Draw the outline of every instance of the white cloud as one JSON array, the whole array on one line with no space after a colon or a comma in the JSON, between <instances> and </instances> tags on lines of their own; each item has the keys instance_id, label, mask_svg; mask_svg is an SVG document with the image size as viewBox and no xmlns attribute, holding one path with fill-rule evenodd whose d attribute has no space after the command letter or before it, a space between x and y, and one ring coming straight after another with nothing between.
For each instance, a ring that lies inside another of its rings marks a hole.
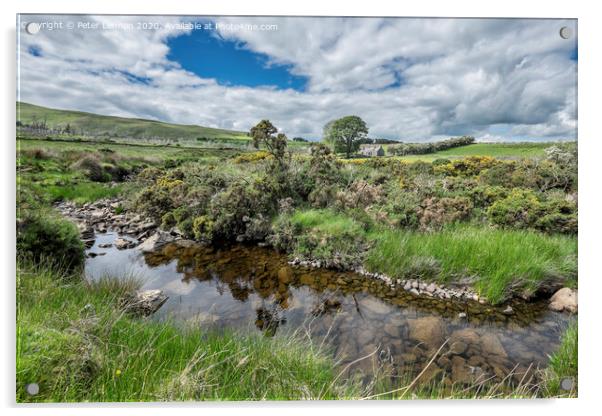
<instances>
[{"instance_id":1,"label":"white cloud","mask_svg":"<svg viewBox=\"0 0 602 416\"><path fill-rule=\"evenodd\" d=\"M290 65L292 73L308 77L307 91L225 86L185 70L176 62L168 61L168 38L186 33L166 30L65 30L43 31L34 36L20 32L20 100L36 104L115 115L151 118L174 122L242 130L247 130L261 118L269 118L290 136L319 137L322 127L328 120L350 114L360 115L369 124L371 136L424 140L460 134L472 134L481 138L509 139L576 138L576 63L568 58L577 42L560 38L558 31L561 26L575 27L575 21L544 20L319 18L217 18L220 23L278 24L278 31L220 31L220 37L238 42L247 49L268 55L272 63ZM136 17L90 16L84 19L101 24L131 24L141 19ZM27 21L72 20L65 17L22 17ZM176 23L177 17L160 18L162 23ZM28 52L30 47L40 48L41 57Z\"/></svg>"}]
</instances>

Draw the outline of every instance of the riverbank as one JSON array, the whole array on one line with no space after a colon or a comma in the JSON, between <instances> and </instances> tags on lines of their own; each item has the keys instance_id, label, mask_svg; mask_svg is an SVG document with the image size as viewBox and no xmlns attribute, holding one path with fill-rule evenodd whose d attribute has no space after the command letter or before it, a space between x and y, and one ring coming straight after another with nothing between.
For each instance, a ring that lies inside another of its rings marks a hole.
<instances>
[{"instance_id":1,"label":"riverbank","mask_svg":"<svg viewBox=\"0 0 602 416\"><path fill-rule=\"evenodd\" d=\"M402 377L403 384L391 384L385 373L367 385L341 377L341 369L332 357L306 338L245 336L228 333L214 333L201 327L190 327L132 317L121 312L119 299L138 286L134 281L110 279L95 283L87 282L77 275L69 275L53 270L20 262L18 266L17 357L17 402L229 400L363 399L431 398L576 397L576 387L567 392L560 388L560 381L567 377L576 378L577 342L576 325L571 327L558 353L553 355L550 367L541 373L541 381L535 385L527 383L511 386L503 382L452 386L432 379L430 384L415 383L412 378ZM41 391L33 397L24 388L33 381L39 385Z\"/></svg>"},{"instance_id":2,"label":"riverbank","mask_svg":"<svg viewBox=\"0 0 602 416\"><path fill-rule=\"evenodd\" d=\"M576 241L570 237L545 235L529 231L503 230L457 225L437 233L426 234L385 230L366 232L352 219L343 217L327 210L315 210L294 214L288 219L301 237L308 235L332 247L318 251L296 246L290 247L291 265L315 268L328 267L338 270L358 272L370 279L379 279L397 291L405 291L414 295L485 304L503 304L517 298L528 300L543 297L548 299L565 285L573 288L576 284ZM68 202L59 203L56 207L61 214L77 224L86 248L93 246L95 233L114 231L124 236L113 242L118 249L132 248L146 241L143 250L152 251L167 243L185 239L183 232L176 227L162 231L152 218L126 211L124 201L114 197L80 205ZM349 266L337 261L336 256L343 249L338 246L344 241L343 234L352 240L360 238L371 241L371 247L357 266ZM510 306L506 313L513 313ZM94 252L89 255L103 254Z\"/></svg>"},{"instance_id":3,"label":"riverbank","mask_svg":"<svg viewBox=\"0 0 602 416\"><path fill-rule=\"evenodd\" d=\"M128 280L108 279L95 283L86 282L80 275L69 276L56 271L21 263L18 268L17 361L17 402L41 401L62 402L104 401L263 400L327 399L361 396L351 384L333 382L337 374L332 362L325 353L300 338L270 338L213 333L205 329L135 318L123 313L119 307L120 299L138 285ZM40 386L40 393L32 397L26 393L25 386L32 381Z\"/></svg>"}]
</instances>

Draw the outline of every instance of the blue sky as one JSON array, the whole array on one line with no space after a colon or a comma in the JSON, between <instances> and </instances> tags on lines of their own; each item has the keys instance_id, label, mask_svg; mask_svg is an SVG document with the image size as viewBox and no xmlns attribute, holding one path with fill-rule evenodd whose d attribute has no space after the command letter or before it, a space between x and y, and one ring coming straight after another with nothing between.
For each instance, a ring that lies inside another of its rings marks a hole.
<instances>
[{"instance_id":1,"label":"blue sky","mask_svg":"<svg viewBox=\"0 0 602 416\"><path fill-rule=\"evenodd\" d=\"M167 43L169 50L168 59L178 63L185 69L194 73L202 78L213 78L220 84L225 86L272 87L283 89L290 88L299 91L303 91L307 82L306 77L292 75L290 65L271 63L268 55L254 52L245 48L241 42L224 39L214 32L198 30L188 34L169 39Z\"/></svg>"},{"instance_id":2,"label":"blue sky","mask_svg":"<svg viewBox=\"0 0 602 416\"><path fill-rule=\"evenodd\" d=\"M171 16L151 18L162 27L157 30L42 30L34 36L19 30L19 99L34 104L106 114L246 131L262 119L269 119L285 134L319 140L324 123L350 114L362 117L369 126L370 136L410 141L430 141L457 135L472 135L483 141L544 140L575 140L577 133L577 38L563 39L559 36L560 27L568 26L577 34L577 20L539 19L308 18L282 17L222 17L202 18L221 25L217 30L199 30L183 27L182 23L199 22L201 18ZM23 21L85 21L113 27L132 25L149 17L127 16L99 16L23 15Z\"/></svg>"}]
</instances>

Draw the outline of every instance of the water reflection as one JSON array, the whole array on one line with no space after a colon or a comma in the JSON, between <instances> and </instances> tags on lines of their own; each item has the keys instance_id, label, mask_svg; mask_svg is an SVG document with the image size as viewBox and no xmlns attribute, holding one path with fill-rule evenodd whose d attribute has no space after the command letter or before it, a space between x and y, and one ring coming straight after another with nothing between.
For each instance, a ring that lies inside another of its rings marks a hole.
<instances>
[{"instance_id":1,"label":"water reflection","mask_svg":"<svg viewBox=\"0 0 602 416\"><path fill-rule=\"evenodd\" d=\"M548 311L544 303L513 303L514 315L506 316L501 308L484 306L477 303L459 303L431 298L419 298L405 292L394 290L381 282L351 273L295 268L288 265L286 257L267 249L241 246L219 249L192 244L170 244L153 253L142 255L135 250L100 249L96 246L112 239L110 235L99 237L91 252L107 251L107 255L87 259L87 273L93 279L108 271L118 275L119 267L130 267L144 276L146 288L160 288L171 298L157 314L157 318L170 317L194 322L206 327L227 328L255 328L268 336L273 336L282 331L305 327L310 335L321 342L325 338L343 364L372 353L371 358L360 362L353 367L370 374L375 367L387 366L393 374L422 369L442 343L448 340L442 354L423 376L426 381L444 375L453 383L468 383L484 377L503 378L514 369L521 378L529 367L546 365L548 355L557 348L561 334L567 323L568 316ZM459 317L460 311L467 315L466 320Z\"/></svg>"}]
</instances>

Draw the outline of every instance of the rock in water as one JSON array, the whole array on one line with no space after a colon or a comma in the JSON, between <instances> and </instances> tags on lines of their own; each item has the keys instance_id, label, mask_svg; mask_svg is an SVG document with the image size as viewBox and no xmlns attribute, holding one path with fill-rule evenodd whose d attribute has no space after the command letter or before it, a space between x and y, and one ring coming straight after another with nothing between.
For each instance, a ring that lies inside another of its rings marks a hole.
<instances>
[{"instance_id":1,"label":"rock in water","mask_svg":"<svg viewBox=\"0 0 602 416\"><path fill-rule=\"evenodd\" d=\"M573 313L577 313L578 309L578 291L566 287L559 290L554 294L550 300L549 308L552 310L561 312L562 311L567 311Z\"/></svg>"},{"instance_id":2,"label":"rock in water","mask_svg":"<svg viewBox=\"0 0 602 416\"><path fill-rule=\"evenodd\" d=\"M507 357L507 354L499 338L496 334L490 333L482 335L480 342L481 344L481 350L489 354L493 354L502 357Z\"/></svg>"},{"instance_id":3,"label":"rock in water","mask_svg":"<svg viewBox=\"0 0 602 416\"><path fill-rule=\"evenodd\" d=\"M115 247L120 250L126 249L130 247L133 243L129 240L122 238L117 238L114 243Z\"/></svg>"},{"instance_id":4,"label":"rock in water","mask_svg":"<svg viewBox=\"0 0 602 416\"><path fill-rule=\"evenodd\" d=\"M175 237L170 234L170 233L158 230L155 234L148 238L141 244L138 247L141 251L146 252L152 252L158 250L162 246L175 240Z\"/></svg>"},{"instance_id":5,"label":"rock in water","mask_svg":"<svg viewBox=\"0 0 602 416\"><path fill-rule=\"evenodd\" d=\"M439 317L432 316L410 320L408 321L409 335L410 338L421 342L432 348L439 348L444 341L445 335L445 329L442 321Z\"/></svg>"},{"instance_id":6,"label":"rock in water","mask_svg":"<svg viewBox=\"0 0 602 416\"><path fill-rule=\"evenodd\" d=\"M169 298L160 290L146 290L144 291L140 291L135 294L126 300L124 307L125 310L135 315L142 316L149 316L158 310Z\"/></svg>"},{"instance_id":7,"label":"rock in water","mask_svg":"<svg viewBox=\"0 0 602 416\"><path fill-rule=\"evenodd\" d=\"M460 329L453 332L450 337L450 340L452 344L457 341L461 341L467 344L477 345L480 341L480 337L478 333L474 329L468 328L463 328L465 329Z\"/></svg>"}]
</instances>

